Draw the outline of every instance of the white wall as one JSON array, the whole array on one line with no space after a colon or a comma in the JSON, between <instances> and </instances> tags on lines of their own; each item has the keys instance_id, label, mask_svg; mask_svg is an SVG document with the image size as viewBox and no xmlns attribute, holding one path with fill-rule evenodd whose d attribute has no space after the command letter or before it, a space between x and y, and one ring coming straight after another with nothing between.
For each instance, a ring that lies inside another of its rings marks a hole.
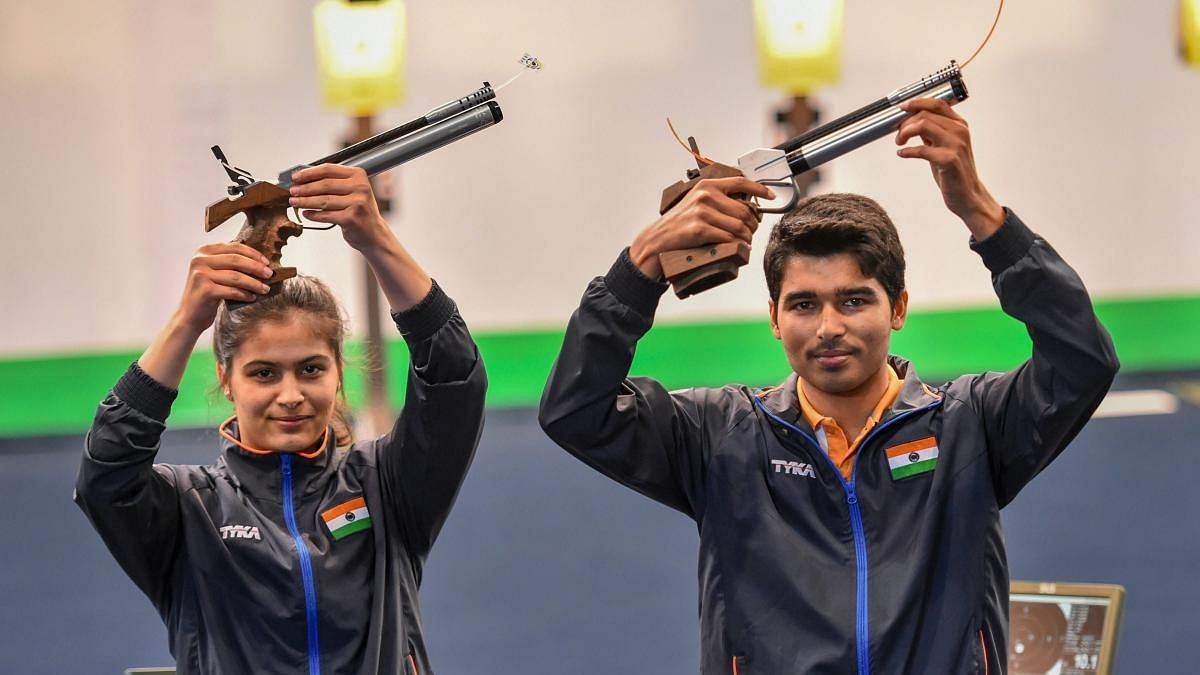
<instances>
[{"instance_id":1,"label":"white wall","mask_svg":"<svg viewBox=\"0 0 1200 675\"><path fill-rule=\"evenodd\" d=\"M0 355L145 344L175 305L189 253L203 242L233 238L236 222L204 235L202 210L222 194L227 180L207 148L219 142L234 162L262 177L327 153L347 124L340 114L319 109L311 45L310 4L286 0L163 3L68 1L0 4L0 208L4 211ZM530 50L548 65L502 92L503 124L405 166L396 182L403 201L393 225L416 255L456 298L475 329L562 325L591 275L600 274L640 228L654 219L660 189L681 177L690 159L669 136L663 118L670 114L683 135L696 135L707 155L729 162L753 146L774 143L768 110L782 97L758 86L748 3L710 0L439 2L410 0L409 97L381 121L396 124L490 80L496 84L516 72L519 54ZM1185 69L1174 53L1174 1L1063 0L1053 3L1009 2L993 41L965 73L972 97L958 109L972 124L978 166L990 189L1066 254L1098 296L1200 291L1200 197L1195 160L1200 156L1200 71ZM925 166L894 157L891 141L881 141L825 167L821 189L863 192L880 200L901 228L909 259L909 286L917 309L990 302L987 275L965 247L966 231L943 207ZM842 84L817 94L828 120L973 51L992 19L993 3L924 0L905 3L848 3ZM331 280L358 316L356 262L337 234L311 231L285 249L285 261ZM661 315L676 319L755 315L766 305L757 259L738 282L683 303L666 300Z\"/></svg>"}]
</instances>

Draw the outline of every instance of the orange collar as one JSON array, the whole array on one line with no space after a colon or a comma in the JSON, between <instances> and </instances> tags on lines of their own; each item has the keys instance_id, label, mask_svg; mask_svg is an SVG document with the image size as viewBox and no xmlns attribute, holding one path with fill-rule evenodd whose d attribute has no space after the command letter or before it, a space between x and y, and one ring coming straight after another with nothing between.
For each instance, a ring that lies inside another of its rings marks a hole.
<instances>
[{"instance_id":1,"label":"orange collar","mask_svg":"<svg viewBox=\"0 0 1200 675\"><path fill-rule=\"evenodd\" d=\"M889 407L897 398L904 381L899 378L892 366L888 363L887 370L889 383L887 388L868 419L859 438L851 445L852 450L856 446L863 436L875 426ZM821 413L809 402L803 391L803 382L797 379L797 391L800 407L805 418L815 431L823 424L837 426L836 420Z\"/></svg>"},{"instance_id":2,"label":"orange collar","mask_svg":"<svg viewBox=\"0 0 1200 675\"><path fill-rule=\"evenodd\" d=\"M258 455L266 455L279 454L273 451L262 450L251 447L243 443L231 433L228 430L228 426L236 420L236 414L223 422L218 429L219 433L226 439L250 453ZM329 439L329 427L327 426L322 440L318 447L318 449L310 453L293 453L305 459L312 459L320 455L324 450Z\"/></svg>"}]
</instances>

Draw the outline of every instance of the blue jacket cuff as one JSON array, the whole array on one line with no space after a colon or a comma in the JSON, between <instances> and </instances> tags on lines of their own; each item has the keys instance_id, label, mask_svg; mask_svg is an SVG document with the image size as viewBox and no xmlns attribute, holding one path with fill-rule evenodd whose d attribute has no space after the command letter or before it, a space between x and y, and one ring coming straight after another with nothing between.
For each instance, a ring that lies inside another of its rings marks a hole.
<instances>
[{"instance_id":1,"label":"blue jacket cuff","mask_svg":"<svg viewBox=\"0 0 1200 675\"><path fill-rule=\"evenodd\" d=\"M409 344L418 343L432 336L458 311L456 305L434 280L431 289L423 299L409 309L390 314L401 334Z\"/></svg>"},{"instance_id":2,"label":"blue jacket cuff","mask_svg":"<svg viewBox=\"0 0 1200 675\"><path fill-rule=\"evenodd\" d=\"M1037 237L1011 210L1005 207L1005 218L1000 228L994 233L982 241L977 241L972 237L970 244L971 249L980 255L985 265L992 274L997 274L1011 266L1026 255Z\"/></svg>"},{"instance_id":3,"label":"blue jacket cuff","mask_svg":"<svg viewBox=\"0 0 1200 675\"><path fill-rule=\"evenodd\" d=\"M162 424L169 415L172 405L178 394L177 390L160 383L142 370L135 361L114 386L112 392L120 401Z\"/></svg>"},{"instance_id":4,"label":"blue jacket cuff","mask_svg":"<svg viewBox=\"0 0 1200 675\"><path fill-rule=\"evenodd\" d=\"M661 297L668 287L666 282L649 278L640 271L629 256L629 249L625 248L621 253L604 278L605 283L610 292L631 309L646 316L653 317Z\"/></svg>"}]
</instances>

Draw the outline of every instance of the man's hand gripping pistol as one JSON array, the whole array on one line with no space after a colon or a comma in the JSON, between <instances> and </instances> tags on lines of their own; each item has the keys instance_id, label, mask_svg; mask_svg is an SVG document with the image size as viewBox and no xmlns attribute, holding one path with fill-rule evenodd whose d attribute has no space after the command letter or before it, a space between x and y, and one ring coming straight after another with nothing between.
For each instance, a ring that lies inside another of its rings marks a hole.
<instances>
[{"instance_id":1,"label":"man's hand gripping pistol","mask_svg":"<svg viewBox=\"0 0 1200 675\"><path fill-rule=\"evenodd\" d=\"M937 98L952 105L967 98L967 90L958 65L952 61L949 66L894 91L887 96L772 148L755 149L739 157L736 167L714 162L707 164L698 159L699 168L688 170L687 180L675 183L664 190L660 207L660 215L675 206L701 179L743 176L770 187L786 201L782 206L759 205L748 198L757 213L780 214L791 210L800 199L802 191L795 177L833 159L896 131L901 121L911 115L898 106L906 100L919 97ZM678 297L683 298L707 290L737 277L739 267L748 263L750 248L743 242L728 242L660 253L659 258L664 274ZM699 158L699 151L694 138L688 138L692 151Z\"/></svg>"}]
</instances>

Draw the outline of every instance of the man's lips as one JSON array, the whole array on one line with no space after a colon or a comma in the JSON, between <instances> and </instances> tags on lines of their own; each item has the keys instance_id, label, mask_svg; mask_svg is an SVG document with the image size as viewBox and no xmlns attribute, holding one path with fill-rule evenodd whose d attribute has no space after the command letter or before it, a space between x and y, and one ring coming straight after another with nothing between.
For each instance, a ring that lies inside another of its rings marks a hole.
<instances>
[{"instance_id":1,"label":"man's lips","mask_svg":"<svg viewBox=\"0 0 1200 675\"><path fill-rule=\"evenodd\" d=\"M811 357L821 366L827 368L834 368L842 366L849 360L852 354L851 350L844 350L837 349L833 350L819 350L811 353Z\"/></svg>"}]
</instances>

